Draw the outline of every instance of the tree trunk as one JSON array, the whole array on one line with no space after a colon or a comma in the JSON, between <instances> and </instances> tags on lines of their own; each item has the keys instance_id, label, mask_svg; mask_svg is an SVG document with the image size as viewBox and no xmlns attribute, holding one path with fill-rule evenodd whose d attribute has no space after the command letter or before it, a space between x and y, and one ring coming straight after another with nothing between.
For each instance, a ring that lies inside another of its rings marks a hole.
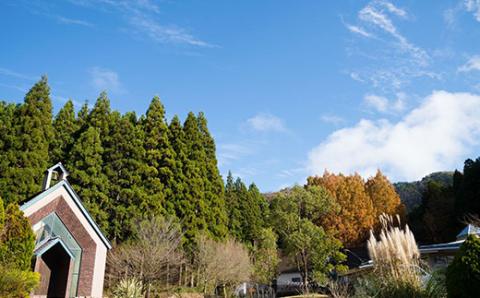
<instances>
[{"instance_id":1,"label":"tree trunk","mask_svg":"<svg viewBox=\"0 0 480 298\"><path fill-rule=\"evenodd\" d=\"M182 276L183 264L180 264L179 272L178 281L178 286L182 286Z\"/></svg>"}]
</instances>

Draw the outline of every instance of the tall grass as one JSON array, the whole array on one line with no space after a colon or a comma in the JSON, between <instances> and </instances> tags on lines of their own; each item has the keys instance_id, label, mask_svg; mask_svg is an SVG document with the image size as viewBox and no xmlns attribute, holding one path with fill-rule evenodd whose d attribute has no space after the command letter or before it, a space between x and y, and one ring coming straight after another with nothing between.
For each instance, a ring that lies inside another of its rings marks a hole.
<instances>
[{"instance_id":1,"label":"tall grass","mask_svg":"<svg viewBox=\"0 0 480 298\"><path fill-rule=\"evenodd\" d=\"M434 276L430 277L428 281L422 280L422 275L427 274L422 268L421 264L420 253L413 234L407 225L402 229L399 217L394 217L387 215L381 215L380 219L381 225L381 230L377 239L371 230L370 237L367 244L369 253L374 265L373 273L361 280L355 288L355 297L379 297L400 298L420 297L425 298L442 297L446 297L442 279Z\"/></svg>"},{"instance_id":2,"label":"tall grass","mask_svg":"<svg viewBox=\"0 0 480 298\"><path fill-rule=\"evenodd\" d=\"M407 224L403 230L400 226L400 221L399 217L393 217L388 215L382 214L380 220L382 227L378 241L371 230L370 237L367 243L369 254L374 264L374 268L375 274L383 279L387 282L394 282L400 286L407 283L410 287L420 289L422 285L420 263L420 253L413 234Z\"/></svg>"}]
</instances>

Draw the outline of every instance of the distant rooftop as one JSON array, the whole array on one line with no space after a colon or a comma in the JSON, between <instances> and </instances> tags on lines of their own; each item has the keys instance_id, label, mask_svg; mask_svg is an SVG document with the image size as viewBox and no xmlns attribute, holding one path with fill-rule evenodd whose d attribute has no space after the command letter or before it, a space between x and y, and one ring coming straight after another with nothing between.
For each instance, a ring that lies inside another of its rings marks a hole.
<instances>
[{"instance_id":1,"label":"distant rooftop","mask_svg":"<svg viewBox=\"0 0 480 298\"><path fill-rule=\"evenodd\" d=\"M470 235L479 235L480 237L480 228L476 226L469 224L456 236L457 240L464 240Z\"/></svg>"}]
</instances>

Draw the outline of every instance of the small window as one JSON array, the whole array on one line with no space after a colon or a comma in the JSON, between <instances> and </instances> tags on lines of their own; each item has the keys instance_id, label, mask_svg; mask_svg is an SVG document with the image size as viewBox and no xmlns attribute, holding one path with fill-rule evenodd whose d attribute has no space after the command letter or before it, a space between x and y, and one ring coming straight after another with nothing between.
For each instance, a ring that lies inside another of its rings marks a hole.
<instances>
[{"instance_id":1,"label":"small window","mask_svg":"<svg viewBox=\"0 0 480 298\"><path fill-rule=\"evenodd\" d=\"M292 282L299 283L301 282L301 278L299 277L295 277L291 279Z\"/></svg>"}]
</instances>

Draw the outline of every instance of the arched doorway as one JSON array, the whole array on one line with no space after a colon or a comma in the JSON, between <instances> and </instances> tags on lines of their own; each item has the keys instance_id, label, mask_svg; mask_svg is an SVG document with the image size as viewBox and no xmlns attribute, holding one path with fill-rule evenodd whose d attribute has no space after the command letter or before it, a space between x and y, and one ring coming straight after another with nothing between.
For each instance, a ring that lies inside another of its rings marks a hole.
<instances>
[{"instance_id":1,"label":"arched doorway","mask_svg":"<svg viewBox=\"0 0 480 298\"><path fill-rule=\"evenodd\" d=\"M69 297L69 293L71 278L71 273L73 266L73 256L59 238L55 238L47 241L40 249L37 254L35 268L41 275L40 285L36 292L41 295L44 295L48 298L62 298Z\"/></svg>"}]
</instances>

